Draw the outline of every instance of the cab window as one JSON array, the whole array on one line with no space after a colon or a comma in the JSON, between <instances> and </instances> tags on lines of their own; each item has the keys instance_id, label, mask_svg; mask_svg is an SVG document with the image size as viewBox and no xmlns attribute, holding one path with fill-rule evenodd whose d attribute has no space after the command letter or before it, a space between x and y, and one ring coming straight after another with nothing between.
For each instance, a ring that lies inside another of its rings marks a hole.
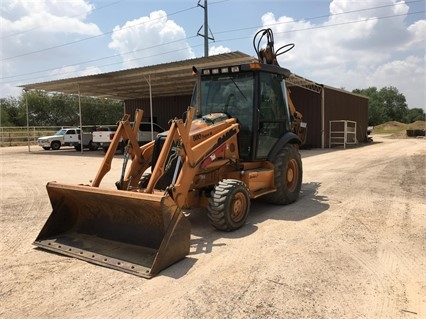
<instances>
[{"instance_id":1,"label":"cab window","mask_svg":"<svg viewBox=\"0 0 426 319\"><path fill-rule=\"evenodd\" d=\"M285 83L282 78L270 73L260 73L260 86L259 125L259 133L256 158L258 159L262 159L266 158L269 152L282 135L289 130L289 123L288 110L285 92Z\"/></svg>"}]
</instances>

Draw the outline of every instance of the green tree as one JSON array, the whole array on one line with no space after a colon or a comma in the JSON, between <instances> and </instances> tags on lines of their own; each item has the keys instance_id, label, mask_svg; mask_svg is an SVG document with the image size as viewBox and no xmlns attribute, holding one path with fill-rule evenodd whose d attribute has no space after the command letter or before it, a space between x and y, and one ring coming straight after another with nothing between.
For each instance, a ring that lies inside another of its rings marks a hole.
<instances>
[{"instance_id":1,"label":"green tree","mask_svg":"<svg viewBox=\"0 0 426 319\"><path fill-rule=\"evenodd\" d=\"M46 93L41 91L28 91L30 92L23 93L20 100L20 109L26 112L26 105L28 102L29 125L36 126L40 126L57 125L54 123L49 104L49 99Z\"/></svg>"},{"instance_id":2,"label":"green tree","mask_svg":"<svg viewBox=\"0 0 426 319\"><path fill-rule=\"evenodd\" d=\"M0 99L1 105L1 126L26 126L27 116L27 105L28 103L29 121L29 125L34 126L80 126L79 109L79 99L77 95L51 94L41 91L29 91L16 98L12 97ZM82 125L87 126L114 124L123 117L123 106L122 101L107 99L101 99L90 97L81 97Z\"/></svg>"},{"instance_id":3,"label":"green tree","mask_svg":"<svg viewBox=\"0 0 426 319\"><path fill-rule=\"evenodd\" d=\"M104 99L90 98L86 97L81 99L82 109L82 117L84 125L101 125L114 124L122 118L123 114L123 105L121 101L114 100L108 99Z\"/></svg>"},{"instance_id":4,"label":"green tree","mask_svg":"<svg viewBox=\"0 0 426 319\"><path fill-rule=\"evenodd\" d=\"M424 110L420 108L412 108L414 109L409 109L405 117L405 123L412 123L416 121L424 121L426 120L426 116Z\"/></svg>"},{"instance_id":5,"label":"green tree","mask_svg":"<svg viewBox=\"0 0 426 319\"><path fill-rule=\"evenodd\" d=\"M51 94L39 91L31 91L23 94L19 100L18 107L19 113L24 115L24 120L26 117L26 103L28 102L30 125L41 126L77 126L80 124L79 111L79 99L77 95ZM121 101L106 99L100 99L89 97L80 97L82 117L82 125L113 124L117 122L123 116L123 107Z\"/></svg>"},{"instance_id":6,"label":"green tree","mask_svg":"<svg viewBox=\"0 0 426 319\"><path fill-rule=\"evenodd\" d=\"M74 96L67 95L61 94L54 94L47 97L48 99L47 110L49 114L49 119L50 125L59 126L74 126L79 125L78 102Z\"/></svg>"},{"instance_id":7,"label":"green tree","mask_svg":"<svg viewBox=\"0 0 426 319\"><path fill-rule=\"evenodd\" d=\"M408 107L406 103L406 99L404 95L398 91L395 87L383 87L379 92L379 94L383 100L388 117L392 120L403 122L405 117L408 112Z\"/></svg>"},{"instance_id":8,"label":"green tree","mask_svg":"<svg viewBox=\"0 0 426 319\"><path fill-rule=\"evenodd\" d=\"M8 98L1 98L0 101L0 126L16 126L14 122L17 112L18 114L18 110L17 106L18 104L15 98L10 97Z\"/></svg>"},{"instance_id":9,"label":"green tree","mask_svg":"<svg viewBox=\"0 0 426 319\"><path fill-rule=\"evenodd\" d=\"M369 97L369 112L368 117L369 125L375 125L390 121L395 121L404 122L409 111L406 102L405 96L394 87L385 87L379 90L375 87L370 87L366 89L356 89L352 92Z\"/></svg>"}]
</instances>

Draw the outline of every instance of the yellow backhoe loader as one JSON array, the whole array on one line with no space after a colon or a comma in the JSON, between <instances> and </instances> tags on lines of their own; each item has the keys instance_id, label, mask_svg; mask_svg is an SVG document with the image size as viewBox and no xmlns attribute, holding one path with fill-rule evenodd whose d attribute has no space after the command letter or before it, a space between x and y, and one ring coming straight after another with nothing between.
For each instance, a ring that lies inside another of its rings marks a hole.
<instances>
[{"instance_id":1,"label":"yellow backhoe loader","mask_svg":"<svg viewBox=\"0 0 426 319\"><path fill-rule=\"evenodd\" d=\"M233 231L245 225L250 209L250 200L261 197L271 203L280 205L292 203L298 198L302 180L302 165L299 150L301 140L292 124L295 110L291 110L285 80L291 75L290 71L274 63L264 62L259 57L259 61L247 64L222 66L198 70L194 66L193 71L198 77L191 105L182 119L171 119L169 130L158 135L155 140L139 147L136 136L143 113L141 109L136 112L134 126L130 124L128 114L120 121L115 136L91 185L71 185L54 182L46 184L53 211L33 244L42 248L143 277L150 278L163 269L183 258L189 253L191 229L189 220L184 211L191 208L205 207L211 226L223 231ZM100 187L100 183L109 170L120 139L128 140L122 175L114 190Z\"/></svg>"}]
</instances>

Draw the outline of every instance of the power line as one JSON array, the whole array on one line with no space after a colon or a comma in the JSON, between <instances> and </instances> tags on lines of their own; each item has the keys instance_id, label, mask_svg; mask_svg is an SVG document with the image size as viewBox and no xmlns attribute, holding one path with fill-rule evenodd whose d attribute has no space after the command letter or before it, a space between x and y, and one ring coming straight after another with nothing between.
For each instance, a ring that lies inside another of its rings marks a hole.
<instances>
[{"instance_id":1,"label":"power line","mask_svg":"<svg viewBox=\"0 0 426 319\"><path fill-rule=\"evenodd\" d=\"M50 47L17 55L0 59L0 61L5 61L15 59L21 57L43 52L82 42L107 35L111 34L115 31L113 30L101 34L73 41ZM308 18L305 20L313 20L332 16L352 13L365 11L404 4L407 4L419 2L423 2L426 0L414 0L410 1L388 5L379 6L368 8L361 9L339 13L320 16ZM226 33L251 29L256 29L262 26L258 26L256 27L251 27L231 30L219 32L216 34ZM172 16L187 11L194 9L198 7L198 5L181 10L177 11L168 15L168 16ZM131 28L148 23L148 21L129 26L121 29L122 30ZM116 2L99 8L100 9L104 8L123 1L124 0L120 0ZM228 1L230 0L224 0L211 3L213 5ZM288 21L282 23L290 23L295 21ZM21 33L26 33L32 30L28 30ZM149 21L150 22L158 19L154 19ZM36 29L41 27L37 27Z\"/></svg>"},{"instance_id":2,"label":"power line","mask_svg":"<svg viewBox=\"0 0 426 319\"><path fill-rule=\"evenodd\" d=\"M45 76L37 76L39 77L35 77L17 80L7 82L9 83L18 82L28 81L31 81L36 79L45 78ZM179 49L174 49L157 54L156 55L156 56L165 55L172 53L176 53L177 51L181 51L186 50L186 48L183 48ZM152 55L147 55L149 56L139 57L134 59L128 60L131 61L136 61L151 58L154 56ZM120 62L105 64L98 67L105 67L115 65L122 64L121 60ZM78 71L72 71L68 72L64 72L60 74L63 76L70 74L74 74ZM199 47L204 45L202 44L198 44L192 47ZM30 73L28 74L40 73L45 71L39 71L41 72L36 72ZM4 82L0 82L1 83L6 83ZM27 74L22 75L23 76ZM77 65L79 64L74 64Z\"/></svg>"},{"instance_id":3,"label":"power line","mask_svg":"<svg viewBox=\"0 0 426 319\"><path fill-rule=\"evenodd\" d=\"M190 36L192 37L188 37L180 39L179 39L165 43L158 44L148 47L142 48L137 50L133 50L122 53L100 58L79 62L67 65L64 67L69 67L74 66L81 65L93 62L97 62L100 61L114 58L129 54L134 54L135 52L139 52L152 49L166 45L175 43L187 40L194 38L196 38L196 36ZM53 68L51 68L39 71L35 71L33 72L16 75L13 76L3 77L0 79L5 79L17 77L30 75L32 74L43 73L49 71L57 70L59 68L57 67ZM122 63L120 62L118 63L109 64L105 65L100 65L103 66L107 66ZM182 48L184 49L173 50L178 51L184 50L187 48ZM195 45L192 47L196 47L200 45ZM146 57L153 57L153 55ZM162 55L160 54L155 54L158 55ZM128 61L132 61L134 60L130 60Z\"/></svg>"},{"instance_id":4,"label":"power line","mask_svg":"<svg viewBox=\"0 0 426 319\"><path fill-rule=\"evenodd\" d=\"M330 25L322 26L318 26L307 28L302 29L280 32L277 34L298 32L339 26L344 25L364 22L372 20L378 20L391 18L396 17L416 14L425 13L425 11L419 11L403 14L380 17L367 18L363 20L350 21L338 23ZM73 64L64 67L73 66L95 62L122 56L133 53L152 49L157 47L171 44L182 41L186 41L197 37L195 36L191 36L164 43L140 49L135 51L131 51L106 57L94 59ZM30 75L33 74L42 73L58 69L59 68L53 68L44 70L12 76L4 77L2 79L7 79ZM348 12L336 14L332 14L328 16L330 16L356 12L370 10L378 8L388 7L389 5L371 8L356 10ZM232 41L246 39L250 37L245 36L243 37L232 38L215 41L219 43ZM265 27L282 24L290 22L282 22L278 23L269 25L265 25ZM121 62L98 66L99 67L109 66L111 65L120 64ZM192 9L193 8L189 8L175 13L174 14ZM153 57L154 55L143 57L146 58ZM20 80L16 80L11 82L23 81L22 79ZM412 1L409 3L416 2L422 2L417 0L418 1ZM249 29L255 29L259 27L253 27ZM191 47L197 47L200 45L194 45ZM230 31L225 31L221 33L232 32ZM234 32L241 29L233 30ZM295 21L291 21L292 23L297 22ZM32 80L30 79L23 79L26 80ZM136 60L132 59L131 61ZM0 83L4 83L3 81Z\"/></svg>"},{"instance_id":5,"label":"power line","mask_svg":"<svg viewBox=\"0 0 426 319\"><path fill-rule=\"evenodd\" d=\"M314 27L287 31L275 33L278 34L291 33L296 32L307 31L315 29L319 29L351 24L369 21L372 20L378 20L391 18L400 16L404 16L406 14L402 14L398 15L394 15L382 17L369 18L362 20L353 21L338 23L331 25ZM115 57L133 53L148 50L157 47L162 46L167 44L158 44L150 47L128 52L118 55L91 60L87 62L83 62L70 65L66 66L72 66L79 65L92 62L95 62ZM251 37L244 36L246 37L240 37L221 40L215 41L219 43L245 39L250 38ZM20 76L24 76L32 74L41 73L57 69L57 68L50 69L41 71L18 75ZM9 82L27 81L39 78L43 78L45 76L41 76L37 77L17 80ZM166 43L169 44L186 40L197 37L193 36L181 39ZM129 61L133 61L145 59L153 57L155 55L149 55L147 56L138 58L129 60ZM97 67L103 67L120 64L123 62L115 62L117 63L104 64ZM156 55L162 55L170 53L177 51L185 50L186 48L181 49L169 51ZM425 13L426 11L419 11L417 12L408 13L407 15L410 15L420 13ZM62 75L71 74L77 72L75 71L70 72L62 73ZM202 45L195 45L192 47L198 47ZM16 76L11 76L6 78L18 77Z\"/></svg>"},{"instance_id":6,"label":"power line","mask_svg":"<svg viewBox=\"0 0 426 319\"><path fill-rule=\"evenodd\" d=\"M381 17L373 17L360 20L343 22L334 24L330 24L321 26L316 26L307 28L277 32L274 34L281 34L297 32L306 31L317 29L323 29L338 26L357 23L365 22L373 20L379 20L397 17L417 14L424 13L426 12L426 10L421 11L413 12L405 14L393 15ZM239 37L237 38L231 38L223 40L216 40L216 43L232 41L246 39L250 37ZM269 27L278 25L283 24L289 22L285 22L281 23L277 23L264 25L263 27Z\"/></svg>"},{"instance_id":7,"label":"power line","mask_svg":"<svg viewBox=\"0 0 426 319\"><path fill-rule=\"evenodd\" d=\"M77 40L50 47L46 48L17 55L11 57L7 57L0 60L1 61L11 60L17 58L47 51L51 50L82 42L107 35L111 34L116 31L112 30L98 35L92 36ZM132 28L136 26L142 25L146 23L162 19L161 17L159 18L143 22L130 26L124 27L120 30L124 30ZM189 8L178 11L168 15L168 16L172 16L183 12L191 10L197 7L198 6L194 6Z\"/></svg>"},{"instance_id":8,"label":"power line","mask_svg":"<svg viewBox=\"0 0 426 319\"><path fill-rule=\"evenodd\" d=\"M426 0L411 0L413 1L409 1L392 4L379 6L360 9L343 12L330 14L326 15L317 16L304 19L304 20L309 21L320 19L329 18L333 16L337 16L342 15L354 13L361 12L389 7L393 7L398 5L415 3L418 2L423 2ZM298 21L302 21L302 19L298 19L300 20L296 20L281 22L279 22L275 24L263 25L254 27L250 27L234 29L222 31L215 32L216 34L220 34L233 32L240 31L251 30L265 27L266 26L271 26L279 24L285 24L294 23Z\"/></svg>"}]
</instances>

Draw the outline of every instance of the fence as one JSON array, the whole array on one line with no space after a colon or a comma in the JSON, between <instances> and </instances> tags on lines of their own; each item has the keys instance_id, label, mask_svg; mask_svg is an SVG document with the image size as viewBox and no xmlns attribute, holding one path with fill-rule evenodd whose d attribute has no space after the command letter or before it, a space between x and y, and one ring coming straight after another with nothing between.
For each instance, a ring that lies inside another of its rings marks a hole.
<instances>
[{"instance_id":1,"label":"fence","mask_svg":"<svg viewBox=\"0 0 426 319\"><path fill-rule=\"evenodd\" d=\"M52 135L56 132L62 128L69 127L69 126L33 126L29 127L0 127L0 147L19 146L31 145L35 145L38 138L42 136L47 136ZM95 127L91 126L83 126L83 131L93 131Z\"/></svg>"}]
</instances>

